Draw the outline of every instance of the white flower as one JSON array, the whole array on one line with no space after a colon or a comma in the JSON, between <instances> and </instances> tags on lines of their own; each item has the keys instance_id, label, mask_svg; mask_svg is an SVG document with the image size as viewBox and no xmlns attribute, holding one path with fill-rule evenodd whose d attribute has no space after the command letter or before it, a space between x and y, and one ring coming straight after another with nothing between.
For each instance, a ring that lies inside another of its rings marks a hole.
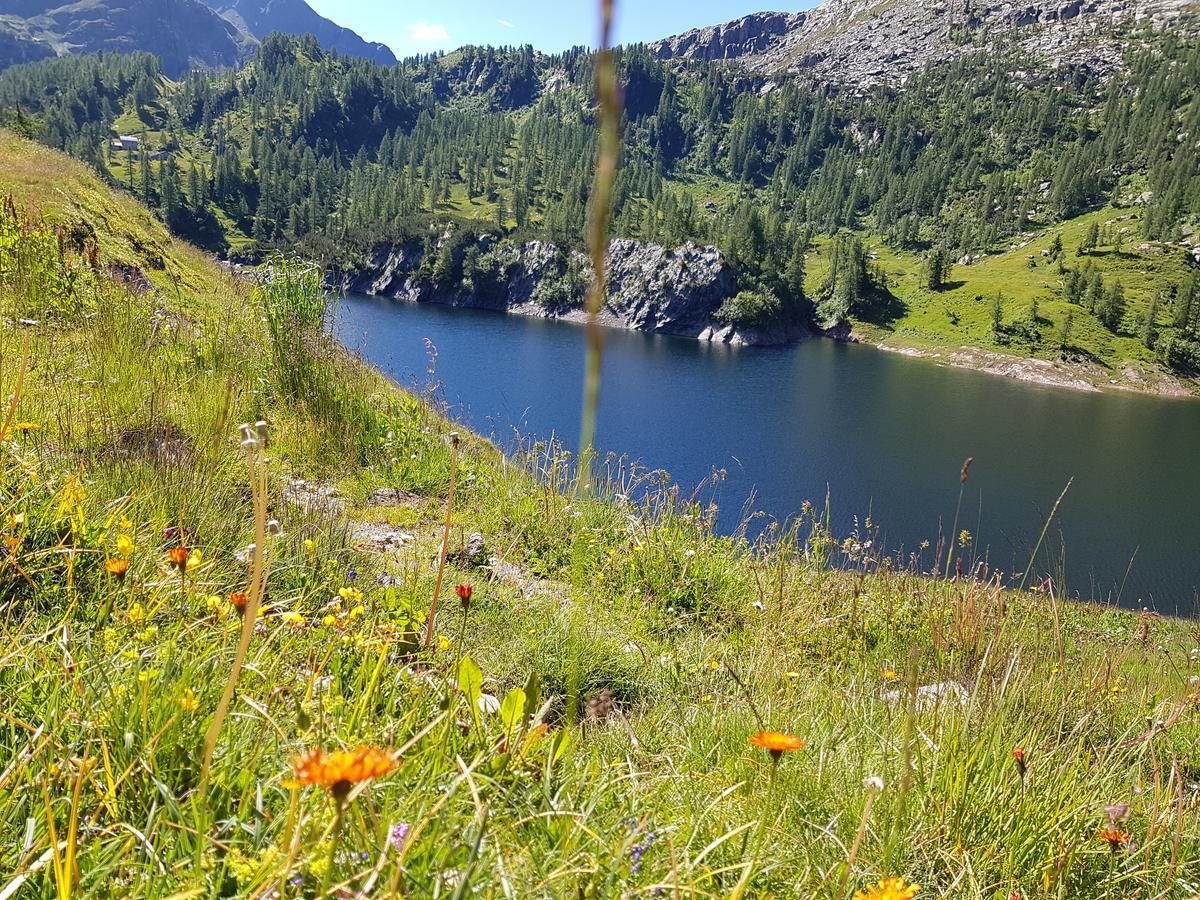
<instances>
[{"instance_id":1,"label":"white flower","mask_svg":"<svg viewBox=\"0 0 1200 900\"><path fill-rule=\"evenodd\" d=\"M863 785L869 792L876 793L882 792L884 788L884 782L882 778L876 775L872 775L863 778Z\"/></svg>"}]
</instances>

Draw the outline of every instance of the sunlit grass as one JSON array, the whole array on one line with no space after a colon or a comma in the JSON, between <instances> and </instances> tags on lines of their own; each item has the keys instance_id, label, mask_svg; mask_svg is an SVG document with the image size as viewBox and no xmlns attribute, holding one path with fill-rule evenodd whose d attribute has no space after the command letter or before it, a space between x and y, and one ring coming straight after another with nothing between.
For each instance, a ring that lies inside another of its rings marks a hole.
<instances>
[{"instance_id":1,"label":"sunlit grass","mask_svg":"<svg viewBox=\"0 0 1200 900\"><path fill-rule=\"evenodd\" d=\"M138 218L130 202L108 193L97 228L100 247L129 253L128 238L104 230L125 222L166 250L165 269L186 275L182 288L132 294L73 251L35 254L20 283L4 268L0 342L0 684L0 893L15 896L314 896L326 889L348 896L461 896L900 897L919 884L918 897L1190 897L1199 882L1198 631L1189 623L1019 595L975 579L934 581L833 543L815 512L774 543L714 535L710 512L613 460L596 498L571 493L570 459L544 443L508 459L480 439L463 434L446 530L453 444L447 420L324 341L309 308L315 286L280 263L272 288L234 281ZM44 305L68 269L87 304ZM248 623L249 642L224 721L217 715ZM445 540L447 553L436 629L426 631ZM50 154L62 193L81 170ZM394 530L386 549L360 533L364 522ZM83 215L61 198L41 205L49 217ZM51 235L34 222L16 232L23 247ZM210 778L201 786L206 737L217 723ZM476 531L487 545L481 562L461 554ZM331 499L299 490L295 479L340 491ZM367 501L379 487L398 489L384 507ZM256 558L265 588L253 612Z\"/></svg>"}]
</instances>

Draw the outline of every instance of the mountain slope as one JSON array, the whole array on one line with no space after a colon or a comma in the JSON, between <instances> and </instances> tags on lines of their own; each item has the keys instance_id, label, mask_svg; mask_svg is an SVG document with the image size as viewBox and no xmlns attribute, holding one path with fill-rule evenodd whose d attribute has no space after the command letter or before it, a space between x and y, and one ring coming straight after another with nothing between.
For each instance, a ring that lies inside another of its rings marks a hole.
<instances>
[{"instance_id":1,"label":"mountain slope","mask_svg":"<svg viewBox=\"0 0 1200 900\"><path fill-rule=\"evenodd\" d=\"M933 62L948 60L977 49L1013 46L1050 64L1085 63L1104 72L1118 66L1122 50L1121 33L1132 27L1166 28L1195 15L1199 6L1192 0L1145 0L1136 4L1123 0L1043 0L1023 4L1008 0L987 4L941 0L827 0L812 10L791 14L769 12L754 14L729 23L698 29L652 43L649 48L661 59L675 58L734 61L759 72L810 70L830 80L847 83L899 82Z\"/></svg>"},{"instance_id":2,"label":"mountain slope","mask_svg":"<svg viewBox=\"0 0 1200 900\"><path fill-rule=\"evenodd\" d=\"M390 48L381 43L367 41L350 29L341 26L317 13L303 0L202 0L205 4L243 31L260 40L275 31L294 35L313 34L324 49L366 58L383 65L393 65L398 61Z\"/></svg>"},{"instance_id":3,"label":"mountain slope","mask_svg":"<svg viewBox=\"0 0 1200 900\"><path fill-rule=\"evenodd\" d=\"M162 58L164 73L175 76L192 67L232 67L244 59L255 41L196 0L82 0L72 3L60 3L55 0L28 0L12 5L10 14L0 17L0 68L53 55L105 51L148 51Z\"/></svg>"}]
</instances>

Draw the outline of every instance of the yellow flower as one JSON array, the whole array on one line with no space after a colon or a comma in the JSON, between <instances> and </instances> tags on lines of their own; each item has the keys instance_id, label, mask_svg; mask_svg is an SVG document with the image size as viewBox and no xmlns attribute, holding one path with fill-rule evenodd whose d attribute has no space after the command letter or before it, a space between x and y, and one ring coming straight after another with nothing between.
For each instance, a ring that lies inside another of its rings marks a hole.
<instances>
[{"instance_id":1,"label":"yellow flower","mask_svg":"<svg viewBox=\"0 0 1200 900\"><path fill-rule=\"evenodd\" d=\"M282 616L283 623L298 629L302 629L306 624L303 616L299 613L295 611L289 611Z\"/></svg>"},{"instance_id":2,"label":"yellow flower","mask_svg":"<svg viewBox=\"0 0 1200 900\"><path fill-rule=\"evenodd\" d=\"M360 605L354 607L349 613L347 618L352 619L365 614L365 608Z\"/></svg>"},{"instance_id":3,"label":"yellow flower","mask_svg":"<svg viewBox=\"0 0 1200 900\"><path fill-rule=\"evenodd\" d=\"M191 552L186 561L186 570L191 571L199 567L203 561L203 553L198 549Z\"/></svg>"},{"instance_id":4,"label":"yellow flower","mask_svg":"<svg viewBox=\"0 0 1200 900\"><path fill-rule=\"evenodd\" d=\"M199 707L199 701L192 689L188 687L178 701L182 710L187 713L193 713L197 711Z\"/></svg>"},{"instance_id":5,"label":"yellow flower","mask_svg":"<svg viewBox=\"0 0 1200 900\"><path fill-rule=\"evenodd\" d=\"M120 528L127 531L133 528L133 522L128 518L126 516L122 515L118 523Z\"/></svg>"},{"instance_id":6,"label":"yellow flower","mask_svg":"<svg viewBox=\"0 0 1200 900\"><path fill-rule=\"evenodd\" d=\"M69 515L87 496L82 484L75 475L70 475L58 495L59 501L58 513L60 517Z\"/></svg>"},{"instance_id":7,"label":"yellow flower","mask_svg":"<svg viewBox=\"0 0 1200 900\"><path fill-rule=\"evenodd\" d=\"M337 624L337 619L334 615L330 614L326 614L323 618L322 623L327 627L331 627Z\"/></svg>"},{"instance_id":8,"label":"yellow flower","mask_svg":"<svg viewBox=\"0 0 1200 900\"><path fill-rule=\"evenodd\" d=\"M363 597L362 591L357 588L351 587L344 587L339 590L339 595L343 601L357 603L362 601Z\"/></svg>"},{"instance_id":9,"label":"yellow flower","mask_svg":"<svg viewBox=\"0 0 1200 900\"><path fill-rule=\"evenodd\" d=\"M127 617L130 623L136 625L141 624L147 617L146 611L142 604L135 602L131 608L127 611Z\"/></svg>"},{"instance_id":10,"label":"yellow flower","mask_svg":"<svg viewBox=\"0 0 1200 900\"><path fill-rule=\"evenodd\" d=\"M853 900L913 900L919 889L919 885L909 885L903 877L886 878L868 887L866 891L856 891Z\"/></svg>"},{"instance_id":11,"label":"yellow flower","mask_svg":"<svg viewBox=\"0 0 1200 900\"><path fill-rule=\"evenodd\" d=\"M6 440L12 434L22 434L34 431L40 428L39 424L31 422L17 422L12 424L10 432L0 428L0 440Z\"/></svg>"},{"instance_id":12,"label":"yellow flower","mask_svg":"<svg viewBox=\"0 0 1200 900\"><path fill-rule=\"evenodd\" d=\"M449 650L453 645L451 641L444 635L439 635L438 642L440 650L444 652Z\"/></svg>"},{"instance_id":13,"label":"yellow flower","mask_svg":"<svg viewBox=\"0 0 1200 900\"><path fill-rule=\"evenodd\" d=\"M886 681L892 681L899 680L900 676L893 670L888 669L883 671L882 678Z\"/></svg>"},{"instance_id":14,"label":"yellow flower","mask_svg":"<svg viewBox=\"0 0 1200 900\"><path fill-rule=\"evenodd\" d=\"M10 530L16 530L25 524L26 520L26 513L14 513L9 514L7 518L7 525Z\"/></svg>"},{"instance_id":15,"label":"yellow flower","mask_svg":"<svg viewBox=\"0 0 1200 900\"><path fill-rule=\"evenodd\" d=\"M315 543L310 539L305 539L304 544L305 550L308 556L310 557L314 556L315 552Z\"/></svg>"},{"instance_id":16,"label":"yellow flower","mask_svg":"<svg viewBox=\"0 0 1200 900\"><path fill-rule=\"evenodd\" d=\"M125 534L121 534L117 540L117 551L119 555L129 557L136 551L136 546L130 537Z\"/></svg>"},{"instance_id":17,"label":"yellow flower","mask_svg":"<svg viewBox=\"0 0 1200 900\"><path fill-rule=\"evenodd\" d=\"M223 619L228 616L232 608L221 596L215 595L208 596L205 602L207 614L217 617L219 619Z\"/></svg>"}]
</instances>

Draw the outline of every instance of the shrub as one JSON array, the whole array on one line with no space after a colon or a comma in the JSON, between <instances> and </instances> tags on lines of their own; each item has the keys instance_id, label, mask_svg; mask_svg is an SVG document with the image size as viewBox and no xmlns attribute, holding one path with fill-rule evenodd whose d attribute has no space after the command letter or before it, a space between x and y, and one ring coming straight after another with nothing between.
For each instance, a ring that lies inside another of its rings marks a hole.
<instances>
[{"instance_id":1,"label":"shrub","mask_svg":"<svg viewBox=\"0 0 1200 900\"><path fill-rule=\"evenodd\" d=\"M723 325L742 328L766 326L781 320L783 313L783 305L779 298L772 292L765 290L752 291L746 290L726 300L713 315L713 319Z\"/></svg>"}]
</instances>

